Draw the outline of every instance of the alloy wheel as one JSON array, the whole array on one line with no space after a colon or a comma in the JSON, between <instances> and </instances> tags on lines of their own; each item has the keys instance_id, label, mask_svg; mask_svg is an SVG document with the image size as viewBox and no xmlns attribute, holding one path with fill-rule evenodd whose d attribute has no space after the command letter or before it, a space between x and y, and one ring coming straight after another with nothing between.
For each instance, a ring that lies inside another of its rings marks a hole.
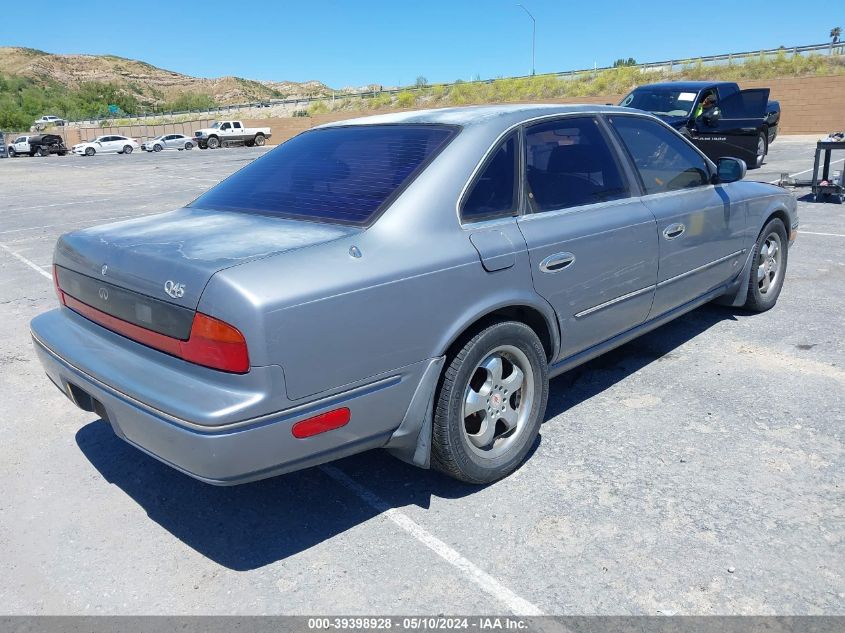
<instances>
[{"instance_id":1,"label":"alloy wheel","mask_svg":"<svg viewBox=\"0 0 845 633\"><path fill-rule=\"evenodd\" d=\"M482 457L493 458L505 453L529 424L535 390L533 370L527 356L519 349L510 345L504 345L496 348L482 360L473 372L465 391L462 413L464 435L471 450Z\"/></svg>"},{"instance_id":2,"label":"alloy wheel","mask_svg":"<svg viewBox=\"0 0 845 633\"><path fill-rule=\"evenodd\" d=\"M765 295L769 290L776 287L780 277L782 266L782 247L781 238L776 232L772 232L765 239L760 248L757 263L758 267L757 272L758 288L761 295Z\"/></svg>"}]
</instances>

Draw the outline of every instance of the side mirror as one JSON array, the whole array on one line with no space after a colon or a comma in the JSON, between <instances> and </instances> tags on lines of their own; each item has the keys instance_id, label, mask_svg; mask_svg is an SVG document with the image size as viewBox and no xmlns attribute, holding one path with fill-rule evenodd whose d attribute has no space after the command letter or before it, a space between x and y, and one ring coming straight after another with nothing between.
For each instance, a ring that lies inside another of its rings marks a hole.
<instances>
[{"instance_id":1,"label":"side mirror","mask_svg":"<svg viewBox=\"0 0 845 633\"><path fill-rule=\"evenodd\" d=\"M721 118L721 113L719 109L714 107L710 110L702 114L701 117L705 124L709 126L714 126Z\"/></svg>"},{"instance_id":2,"label":"side mirror","mask_svg":"<svg viewBox=\"0 0 845 633\"><path fill-rule=\"evenodd\" d=\"M746 163L740 159L729 157L723 157L718 160L717 167L716 182L724 184L734 182L741 180L745 177L747 168Z\"/></svg>"}]
</instances>

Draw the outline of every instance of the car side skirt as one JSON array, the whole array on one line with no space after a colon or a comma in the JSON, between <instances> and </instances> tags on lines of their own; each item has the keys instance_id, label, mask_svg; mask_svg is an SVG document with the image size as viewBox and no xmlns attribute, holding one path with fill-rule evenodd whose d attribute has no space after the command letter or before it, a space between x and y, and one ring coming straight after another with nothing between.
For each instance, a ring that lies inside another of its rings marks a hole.
<instances>
[{"instance_id":1,"label":"car side skirt","mask_svg":"<svg viewBox=\"0 0 845 633\"><path fill-rule=\"evenodd\" d=\"M689 302L671 310L590 348L550 365L549 376L551 378L561 374L628 342L671 321L676 318L724 294L730 284L724 284Z\"/></svg>"}]
</instances>

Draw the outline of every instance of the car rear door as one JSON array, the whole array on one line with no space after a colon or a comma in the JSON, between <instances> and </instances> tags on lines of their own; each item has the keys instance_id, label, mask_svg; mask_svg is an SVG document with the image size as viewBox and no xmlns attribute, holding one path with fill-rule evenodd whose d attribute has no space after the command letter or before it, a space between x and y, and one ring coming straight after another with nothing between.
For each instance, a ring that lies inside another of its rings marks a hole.
<instances>
[{"instance_id":1,"label":"car rear door","mask_svg":"<svg viewBox=\"0 0 845 633\"><path fill-rule=\"evenodd\" d=\"M656 222L652 213L637 197L638 191L629 171L616 152L603 123L594 116L565 116L529 126L524 130L524 173L528 212L519 218L518 225L528 245L534 288L552 305L558 316L561 332L560 359L573 355L642 323L649 313L657 277L658 248Z\"/></svg>"},{"instance_id":2,"label":"car rear door","mask_svg":"<svg viewBox=\"0 0 845 633\"><path fill-rule=\"evenodd\" d=\"M656 317L697 298L720 286L740 271L744 257L743 240L746 224L745 204L732 202L730 185L713 185L710 165L698 151L678 133L654 119L633 115L613 115L608 118L612 128L619 136L639 174L644 194L642 201L656 217L659 239L659 269L655 296L650 318Z\"/></svg>"}]
</instances>

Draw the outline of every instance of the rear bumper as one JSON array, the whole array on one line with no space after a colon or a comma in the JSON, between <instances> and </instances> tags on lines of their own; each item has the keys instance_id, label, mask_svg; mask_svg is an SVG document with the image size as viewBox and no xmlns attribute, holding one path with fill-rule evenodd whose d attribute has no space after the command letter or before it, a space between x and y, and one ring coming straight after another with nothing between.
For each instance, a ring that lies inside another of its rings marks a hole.
<instances>
[{"instance_id":1,"label":"rear bumper","mask_svg":"<svg viewBox=\"0 0 845 633\"><path fill-rule=\"evenodd\" d=\"M426 363L421 363L306 403L293 403L285 398L283 377L279 367L255 367L247 374L236 376L196 367L139 345L97 326L69 310L63 309L42 314L31 322L35 352L52 382L80 408L91 411L108 422L119 437L163 462L195 478L211 484L228 485L247 482L315 465L385 444L401 422ZM351 420L345 427L303 439L294 438L290 429L296 422L342 406L351 409ZM173 394L174 383L184 406L163 408ZM256 410L255 401L263 402Z\"/></svg>"}]
</instances>

